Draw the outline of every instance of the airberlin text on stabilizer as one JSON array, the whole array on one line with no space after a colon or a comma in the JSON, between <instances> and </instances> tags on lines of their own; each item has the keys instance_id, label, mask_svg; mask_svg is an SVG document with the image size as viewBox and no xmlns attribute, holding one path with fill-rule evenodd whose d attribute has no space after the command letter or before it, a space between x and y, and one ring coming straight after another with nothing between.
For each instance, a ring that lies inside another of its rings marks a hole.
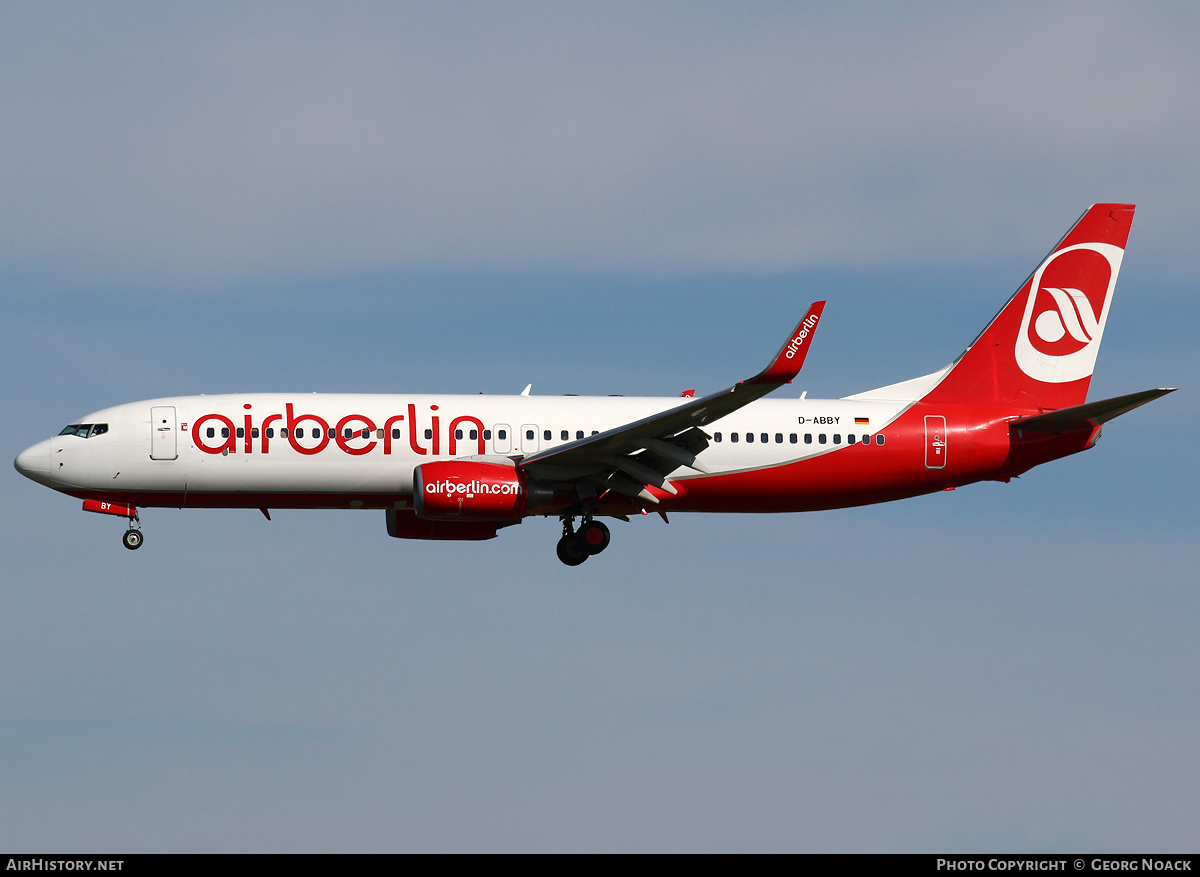
<instances>
[{"instance_id":1,"label":"airberlin text on stabilizer","mask_svg":"<svg viewBox=\"0 0 1200 877\"><path fill-rule=\"evenodd\" d=\"M121 871L125 860L114 860L94 858L55 858L28 856L26 857L7 858L6 871Z\"/></svg>"},{"instance_id":2,"label":"airberlin text on stabilizer","mask_svg":"<svg viewBox=\"0 0 1200 877\"><path fill-rule=\"evenodd\" d=\"M1175 858L1163 855L1148 857L1130 856L1090 858L1079 857L1069 858L997 858L981 859L966 857L940 858L936 859L936 870L941 871L1145 871L1192 871L1193 858Z\"/></svg>"}]
</instances>

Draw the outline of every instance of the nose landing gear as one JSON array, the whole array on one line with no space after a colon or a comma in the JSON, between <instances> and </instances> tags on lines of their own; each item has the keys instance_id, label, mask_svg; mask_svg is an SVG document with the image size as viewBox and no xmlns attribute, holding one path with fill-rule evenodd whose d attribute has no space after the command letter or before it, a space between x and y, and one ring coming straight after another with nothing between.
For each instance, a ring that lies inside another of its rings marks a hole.
<instances>
[{"instance_id":1,"label":"nose landing gear","mask_svg":"<svg viewBox=\"0 0 1200 877\"><path fill-rule=\"evenodd\" d=\"M124 545L127 549L134 550L138 549L143 544L144 538L140 528L133 527L133 519L130 519L130 527L123 535L122 540Z\"/></svg>"},{"instance_id":2,"label":"nose landing gear","mask_svg":"<svg viewBox=\"0 0 1200 877\"><path fill-rule=\"evenodd\" d=\"M576 566L583 563L591 556L604 550L610 542L610 531L606 525L587 516L582 518L579 530L574 530L574 516L563 515L562 519L563 523L563 534L557 545L557 554L560 561L569 566Z\"/></svg>"},{"instance_id":3,"label":"nose landing gear","mask_svg":"<svg viewBox=\"0 0 1200 877\"><path fill-rule=\"evenodd\" d=\"M85 511L128 518L128 528L122 537L122 542L127 549L136 550L143 544L144 538L140 528L140 520L136 507L125 503L94 499L85 499L83 503L83 511Z\"/></svg>"}]
</instances>

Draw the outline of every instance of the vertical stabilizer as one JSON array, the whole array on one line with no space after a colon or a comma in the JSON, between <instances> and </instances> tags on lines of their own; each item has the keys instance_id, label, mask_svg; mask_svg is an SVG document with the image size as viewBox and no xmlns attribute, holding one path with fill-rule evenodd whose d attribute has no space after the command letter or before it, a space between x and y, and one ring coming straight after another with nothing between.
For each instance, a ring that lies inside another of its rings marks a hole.
<instances>
[{"instance_id":1,"label":"vertical stabilizer","mask_svg":"<svg viewBox=\"0 0 1200 877\"><path fill-rule=\"evenodd\" d=\"M1134 212L1134 204L1097 204L1088 209L971 346L953 363L948 374L925 396L926 401L1009 405L1034 410L1056 409L1082 404L1086 398Z\"/></svg>"}]
</instances>

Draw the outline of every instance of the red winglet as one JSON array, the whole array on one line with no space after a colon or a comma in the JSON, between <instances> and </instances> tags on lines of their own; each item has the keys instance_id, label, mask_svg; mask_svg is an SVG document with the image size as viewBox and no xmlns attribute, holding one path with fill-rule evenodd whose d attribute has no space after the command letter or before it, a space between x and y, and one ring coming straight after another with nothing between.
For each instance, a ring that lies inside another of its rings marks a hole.
<instances>
[{"instance_id":1,"label":"red winglet","mask_svg":"<svg viewBox=\"0 0 1200 877\"><path fill-rule=\"evenodd\" d=\"M766 383L781 384L790 382L801 370L811 339L822 313L826 301L819 301L813 303L802 321L798 324L788 340L782 347L770 366L748 382L758 384Z\"/></svg>"}]
</instances>

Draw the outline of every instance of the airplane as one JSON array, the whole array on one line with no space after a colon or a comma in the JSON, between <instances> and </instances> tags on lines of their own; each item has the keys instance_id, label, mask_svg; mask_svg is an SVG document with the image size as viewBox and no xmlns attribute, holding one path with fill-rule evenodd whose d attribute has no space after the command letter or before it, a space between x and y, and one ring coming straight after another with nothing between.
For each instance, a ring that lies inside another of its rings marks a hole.
<instances>
[{"instance_id":1,"label":"airplane","mask_svg":"<svg viewBox=\"0 0 1200 877\"><path fill-rule=\"evenodd\" d=\"M1129 204L1095 204L1086 211L972 344L951 364L931 374L839 399L764 398L794 380L803 364L826 303L815 302L765 369L750 378L701 397L534 397L527 388L518 396L271 394L170 397L126 404L91 413L19 454L14 468L32 480L83 501L83 510L129 519L122 543L131 550L143 545L139 507L260 509L269 521L271 508L384 509L388 535L402 539L485 540L531 516L557 517L563 524L556 555L568 566L578 565L607 548L612 533L601 518L629 521L638 514L680 512L798 512L856 506L936 492L986 480L1007 482L1035 466L1093 447L1107 421L1173 391L1163 387L1088 403L1086 397L1135 209Z\"/></svg>"}]
</instances>

